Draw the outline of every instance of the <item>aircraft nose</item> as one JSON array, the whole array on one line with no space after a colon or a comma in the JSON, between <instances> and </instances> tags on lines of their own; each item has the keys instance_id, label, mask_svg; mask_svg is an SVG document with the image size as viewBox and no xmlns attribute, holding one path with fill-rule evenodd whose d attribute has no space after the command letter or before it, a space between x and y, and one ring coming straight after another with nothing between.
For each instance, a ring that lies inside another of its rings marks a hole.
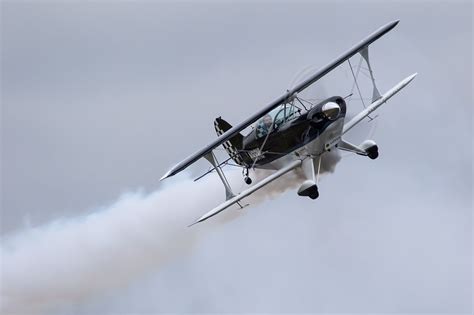
<instances>
[{"instance_id":1,"label":"aircraft nose","mask_svg":"<svg viewBox=\"0 0 474 315\"><path fill-rule=\"evenodd\" d=\"M339 115L341 110L340 106L336 103L334 102L329 102L323 105L321 110L324 116L331 120L335 120Z\"/></svg>"}]
</instances>

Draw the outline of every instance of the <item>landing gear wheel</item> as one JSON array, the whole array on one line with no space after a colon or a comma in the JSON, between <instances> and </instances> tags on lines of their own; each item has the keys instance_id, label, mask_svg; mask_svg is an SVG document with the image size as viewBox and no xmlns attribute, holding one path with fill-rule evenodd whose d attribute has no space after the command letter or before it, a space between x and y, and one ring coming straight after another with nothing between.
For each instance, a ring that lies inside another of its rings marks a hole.
<instances>
[{"instance_id":1,"label":"landing gear wheel","mask_svg":"<svg viewBox=\"0 0 474 315\"><path fill-rule=\"evenodd\" d=\"M368 154L368 157L373 160L377 158L379 154L378 155L378 151L375 152L371 153Z\"/></svg>"},{"instance_id":2,"label":"landing gear wheel","mask_svg":"<svg viewBox=\"0 0 474 315\"><path fill-rule=\"evenodd\" d=\"M369 147L370 148L366 149L367 155L370 159L374 160L375 159L379 156L378 150L378 146L377 145L373 145L375 146Z\"/></svg>"},{"instance_id":3,"label":"landing gear wheel","mask_svg":"<svg viewBox=\"0 0 474 315\"><path fill-rule=\"evenodd\" d=\"M310 191L308 197L309 195L309 198L313 199L313 200L318 198L319 196L319 192L317 186L315 186L315 188Z\"/></svg>"},{"instance_id":4,"label":"landing gear wheel","mask_svg":"<svg viewBox=\"0 0 474 315\"><path fill-rule=\"evenodd\" d=\"M299 196L303 196L308 197L314 200L315 198L316 200L319 196L319 193L317 185L311 180L307 180L301 185L297 193Z\"/></svg>"}]
</instances>

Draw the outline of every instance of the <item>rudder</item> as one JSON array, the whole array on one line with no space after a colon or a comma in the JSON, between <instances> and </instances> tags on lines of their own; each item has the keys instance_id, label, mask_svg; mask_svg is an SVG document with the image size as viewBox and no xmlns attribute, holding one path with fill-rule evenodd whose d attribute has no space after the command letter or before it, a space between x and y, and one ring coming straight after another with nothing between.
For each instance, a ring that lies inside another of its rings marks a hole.
<instances>
[{"instance_id":1,"label":"rudder","mask_svg":"<svg viewBox=\"0 0 474 315\"><path fill-rule=\"evenodd\" d=\"M249 165L246 160L246 155L238 151L242 150L243 144L243 136L241 133L237 133L236 135L232 137L227 141L222 144L224 148L235 163L241 166L248 167ZM229 123L220 117L215 119L214 124L215 129L218 136L222 135L233 127Z\"/></svg>"}]
</instances>

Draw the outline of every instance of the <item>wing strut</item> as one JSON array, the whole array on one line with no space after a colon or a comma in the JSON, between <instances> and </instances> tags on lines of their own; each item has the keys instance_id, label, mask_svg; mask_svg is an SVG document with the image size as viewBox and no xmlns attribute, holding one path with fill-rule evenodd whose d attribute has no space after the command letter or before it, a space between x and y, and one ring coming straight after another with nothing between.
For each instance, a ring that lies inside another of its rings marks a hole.
<instances>
[{"instance_id":1,"label":"wing strut","mask_svg":"<svg viewBox=\"0 0 474 315\"><path fill-rule=\"evenodd\" d=\"M352 65L349 59L348 58L348 62L354 81L354 83L353 87L355 86L357 89L359 96L360 99L364 108L366 108L366 107L360 88L358 84L357 77L357 76L360 70L360 62L357 69L357 75L354 73ZM352 89L351 92L352 94Z\"/></svg>"},{"instance_id":2,"label":"wing strut","mask_svg":"<svg viewBox=\"0 0 474 315\"><path fill-rule=\"evenodd\" d=\"M366 117L369 115L379 107L389 100L392 96L396 94L412 81L416 77L417 73L414 73L403 80L389 90L377 100L371 104L366 108L350 120L349 122L345 123L342 131L341 136L348 132L351 129Z\"/></svg>"},{"instance_id":3,"label":"wing strut","mask_svg":"<svg viewBox=\"0 0 474 315\"><path fill-rule=\"evenodd\" d=\"M367 64L370 76L372 82L373 88L372 102L373 102L380 98L381 96L376 85L371 66L369 59L369 49L367 45L366 47L361 50L360 53L362 57L363 57Z\"/></svg>"},{"instance_id":4,"label":"wing strut","mask_svg":"<svg viewBox=\"0 0 474 315\"><path fill-rule=\"evenodd\" d=\"M208 160L210 164L214 167L218 174L225 188L226 196L226 200L228 200L236 196L235 195L234 193L233 193L229 183L226 178L212 150L210 152L204 155L204 158Z\"/></svg>"}]
</instances>

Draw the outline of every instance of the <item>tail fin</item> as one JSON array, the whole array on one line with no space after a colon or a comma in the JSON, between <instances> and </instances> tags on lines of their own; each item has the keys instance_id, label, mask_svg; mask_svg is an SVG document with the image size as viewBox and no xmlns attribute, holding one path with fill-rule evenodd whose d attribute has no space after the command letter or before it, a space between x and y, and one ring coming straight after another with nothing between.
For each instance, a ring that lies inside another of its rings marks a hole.
<instances>
[{"instance_id":1,"label":"tail fin","mask_svg":"<svg viewBox=\"0 0 474 315\"><path fill-rule=\"evenodd\" d=\"M243 138L244 138L242 134L238 133L227 141L222 144L224 148L232 159L233 159L236 164L247 167L249 166L247 156L243 152L239 152L243 146ZM215 129L218 136L222 135L224 133L233 127L226 121L220 117L215 119L214 124Z\"/></svg>"}]
</instances>

